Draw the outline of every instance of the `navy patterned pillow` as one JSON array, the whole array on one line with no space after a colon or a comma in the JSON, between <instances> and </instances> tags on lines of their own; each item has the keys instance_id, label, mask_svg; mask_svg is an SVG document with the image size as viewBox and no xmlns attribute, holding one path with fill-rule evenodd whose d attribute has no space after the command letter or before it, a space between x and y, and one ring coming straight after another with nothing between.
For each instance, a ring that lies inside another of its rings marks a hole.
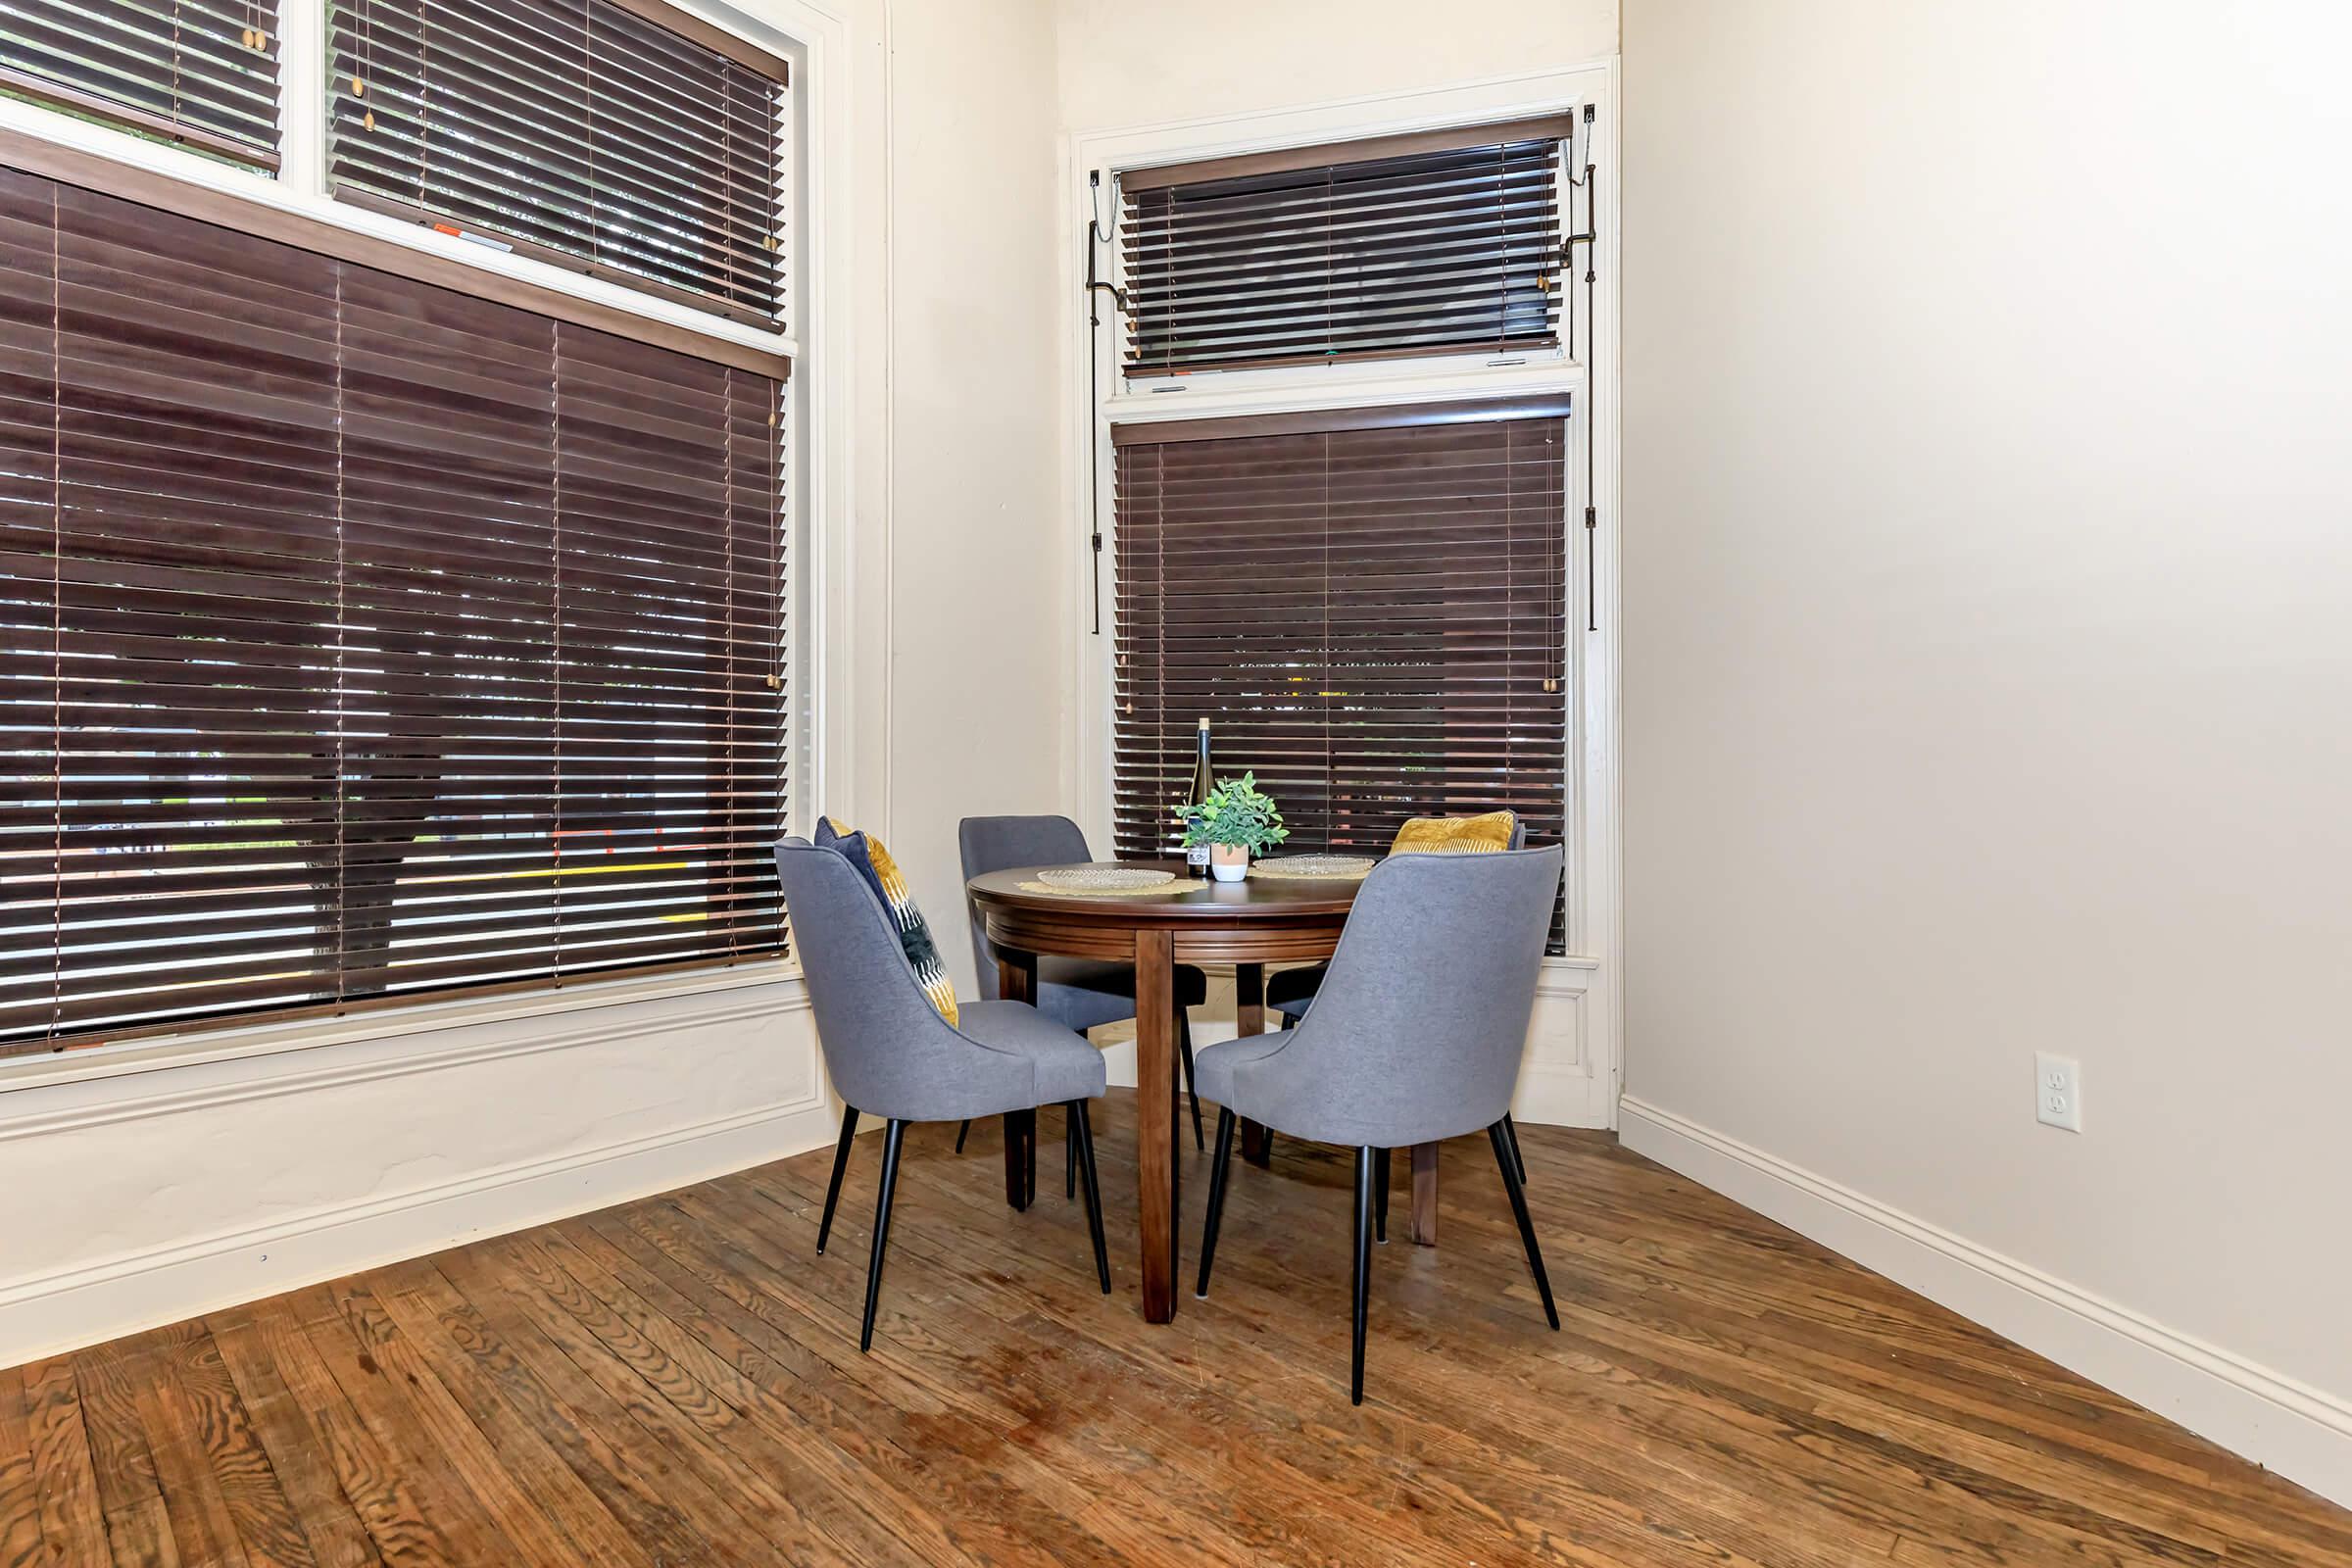
<instances>
[{"instance_id":1,"label":"navy patterned pillow","mask_svg":"<svg viewBox=\"0 0 2352 1568\"><path fill-rule=\"evenodd\" d=\"M904 877L880 841L864 831L854 831L829 816L820 818L812 842L818 847L833 850L856 865L888 915L927 999L952 1026L958 1022L958 1009L954 988L925 919L908 893Z\"/></svg>"}]
</instances>

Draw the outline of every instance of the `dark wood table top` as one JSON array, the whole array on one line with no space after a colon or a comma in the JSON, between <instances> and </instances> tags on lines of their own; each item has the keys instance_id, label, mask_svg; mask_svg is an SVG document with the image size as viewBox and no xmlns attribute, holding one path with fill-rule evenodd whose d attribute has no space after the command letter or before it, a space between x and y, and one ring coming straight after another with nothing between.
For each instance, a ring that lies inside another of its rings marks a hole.
<instances>
[{"instance_id":1,"label":"dark wood table top","mask_svg":"<svg viewBox=\"0 0 2352 1568\"><path fill-rule=\"evenodd\" d=\"M1021 887L1053 866L1035 866L989 873L970 879L966 890L985 906L1123 926L1273 923L1300 920L1318 922L1347 915L1361 886L1361 880L1306 879L1249 877L1239 883L1195 882L1182 894L1155 893L1127 897L1039 892ZM1182 862L1139 862L1183 874Z\"/></svg>"}]
</instances>

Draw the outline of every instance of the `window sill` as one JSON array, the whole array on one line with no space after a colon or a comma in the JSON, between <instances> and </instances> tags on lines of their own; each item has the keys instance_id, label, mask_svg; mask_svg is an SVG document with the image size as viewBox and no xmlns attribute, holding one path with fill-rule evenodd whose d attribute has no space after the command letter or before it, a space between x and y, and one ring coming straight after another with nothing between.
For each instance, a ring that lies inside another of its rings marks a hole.
<instances>
[{"instance_id":1,"label":"window sill","mask_svg":"<svg viewBox=\"0 0 2352 1568\"><path fill-rule=\"evenodd\" d=\"M407 1037L422 1037L461 1029L773 986L791 986L797 1000L803 993L797 962L780 958L699 973L592 982L546 992L418 1003L412 1006L383 1008L342 1018L316 1018L217 1027L0 1062L0 1094L194 1065Z\"/></svg>"}]
</instances>

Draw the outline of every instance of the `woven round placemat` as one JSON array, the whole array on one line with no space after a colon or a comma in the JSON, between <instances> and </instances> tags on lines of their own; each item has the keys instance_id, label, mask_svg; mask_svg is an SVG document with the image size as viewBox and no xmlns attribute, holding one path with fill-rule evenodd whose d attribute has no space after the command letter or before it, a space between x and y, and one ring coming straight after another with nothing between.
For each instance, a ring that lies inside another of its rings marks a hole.
<instances>
[{"instance_id":1,"label":"woven round placemat","mask_svg":"<svg viewBox=\"0 0 2352 1568\"><path fill-rule=\"evenodd\" d=\"M1162 887L1179 879L1176 874L1159 867L1109 862L1098 862L1078 865L1048 867L1039 871L1036 880L1056 888L1084 891L1141 891Z\"/></svg>"},{"instance_id":2,"label":"woven round placemat","mask_svg":"<svg viewBox=\"0 0 2352 1568\"><path fill-rule=\"evenodd\" d=\"M1250 869L1250 875L1280 879L1326 880L1361 880L1377 862L1368 857L1312 854L1274 858L1256 862Z\"/></svg>"},{"instance_id":3,"label":"woven round placemat","mask_svg":"<svg viewBox=\"0 0 2352 1568\"><path fill-rule=\"evenodd\" d=\"M1170 884L1140 889L1130 888L1093 889L1058 886L1033 880L1023 880L1016 885L1024 892L1073 898L1147 899L1167 897L1190 892L1206 884L1179 876Z\"/></svg>"}]
</instances>

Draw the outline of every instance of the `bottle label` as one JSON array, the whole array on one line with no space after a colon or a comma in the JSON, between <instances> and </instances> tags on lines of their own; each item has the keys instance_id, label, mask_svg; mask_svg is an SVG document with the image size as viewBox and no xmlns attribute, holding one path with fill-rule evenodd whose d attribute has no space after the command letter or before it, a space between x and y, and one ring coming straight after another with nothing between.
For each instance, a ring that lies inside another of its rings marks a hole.
<instances>
[{"instance_id":1,"label":"bottle label","mask_svg":"<svg viewBox=\"0 0 2352 1568\"><path fill-rule=\"evenodd\" d=\"M1195 867L1204 867L1208 865L1210 857L1209 847L1203 844L1187 847L1186 856L1188 866Z\"/></svg>"}]
</instances>

